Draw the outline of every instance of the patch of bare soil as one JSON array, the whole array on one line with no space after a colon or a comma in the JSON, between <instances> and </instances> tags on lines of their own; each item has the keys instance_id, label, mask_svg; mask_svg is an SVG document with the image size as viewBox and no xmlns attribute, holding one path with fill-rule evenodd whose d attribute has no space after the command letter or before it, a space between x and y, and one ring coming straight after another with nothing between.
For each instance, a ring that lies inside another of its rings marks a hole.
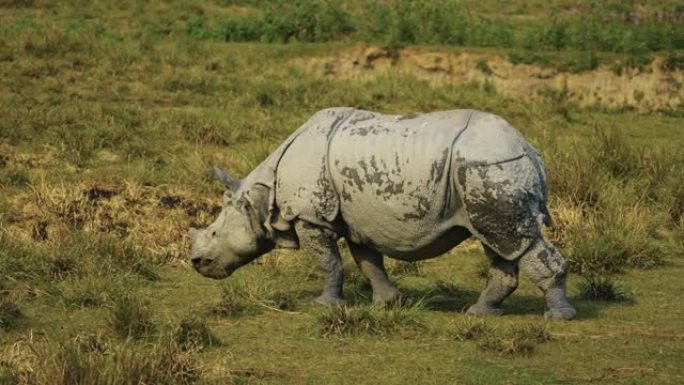
<instances>
[{"instance_id":1,"label":"patch of bare soil","mask_svg":"<svg viewBox=\"0 0 684 385\"><path fill-rule=\"evenodd\" d=\"M663 70L663 58L657 58L645 69L624 69L620 75L604 64L595 70L581 73L566 73L556 69L524 64L514 64L508 61L505 54L461 52L415 47L400 49L391 49L363 46L357 46L329 56L296 59L294 64L311 73L332 78L368 80L391 71L424 79L436 86L454 86L476 82L483 83L487 82L495 87L498 92L508 97L525 100L534 100L548 97L550 91L563 92L568 101L580 106L599 106L613 108L629 107L642 112L684 109L684 72Z\"/></svg>"}]
</instances>

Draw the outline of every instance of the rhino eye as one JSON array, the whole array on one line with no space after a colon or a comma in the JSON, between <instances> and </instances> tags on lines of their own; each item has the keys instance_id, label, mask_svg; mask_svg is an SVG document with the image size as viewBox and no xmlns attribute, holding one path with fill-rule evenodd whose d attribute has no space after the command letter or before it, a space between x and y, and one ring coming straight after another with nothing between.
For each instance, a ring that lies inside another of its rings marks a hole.
<instances>
[{"instance_id":1,"label":"rhino eye","mask_svg":"<svg viewBox=\"0 0 684 385\"><path fill-rule=\"evenodd\" d=\"M211 235L213 236L211 237L215 237L217 233L215 232L217 231L213 231Z\"/></svg>"}]
</instances>

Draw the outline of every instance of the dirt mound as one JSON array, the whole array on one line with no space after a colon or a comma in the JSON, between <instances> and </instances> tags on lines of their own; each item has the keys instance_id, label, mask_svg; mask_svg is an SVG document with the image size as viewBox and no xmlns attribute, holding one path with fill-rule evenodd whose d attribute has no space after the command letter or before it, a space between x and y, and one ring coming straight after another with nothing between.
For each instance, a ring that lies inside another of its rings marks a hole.
<instances>
[{"instance_id":1,"label":"dirt mound","mask_svg":"<svg viewBox=\"0 0 684 385\"><path fill-rule=\"evenodd\" d=\"M392 71L424 79L436 86L465 84L475 82L488 83L503 95L516 99L531 100L547 97L550 92L561 92L571 102L581 106L599 106L615 108L628 107L642 112L680 109L684 107L684 73L680 71L666 71L662 69L663 59L657 57L646 69L625 69L619 74L607 65L599 66L596 70L580 73L565 73L556 69L524 64L514 64L508 61L505 54L464 52L414 47L402 49L387 49L374 47L358 46L327 57L318 57L295 60L295 64L314 74L337 78L371 79L379 75Z\"/></svg>"}]
</instances>

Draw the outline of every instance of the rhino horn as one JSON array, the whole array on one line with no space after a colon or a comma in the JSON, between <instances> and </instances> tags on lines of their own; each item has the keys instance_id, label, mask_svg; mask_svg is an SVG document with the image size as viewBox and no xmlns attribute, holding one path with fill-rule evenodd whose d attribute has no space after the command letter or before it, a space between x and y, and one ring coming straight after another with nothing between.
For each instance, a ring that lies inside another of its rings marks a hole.
<instances>
[{"instance_id":1,"label":"rhino horn","mask_svg":"<svg viewBox=\"0 0 684 385\"><path fill-rule=\"evenodd\" d=\"M240 181L232 178L226 174L223 170L221 170L218 166L214 165L213 168L216 175L222 183L226 185L231 191L237 191L237 190L240 186Z\"/></svg>"}]
</instances>

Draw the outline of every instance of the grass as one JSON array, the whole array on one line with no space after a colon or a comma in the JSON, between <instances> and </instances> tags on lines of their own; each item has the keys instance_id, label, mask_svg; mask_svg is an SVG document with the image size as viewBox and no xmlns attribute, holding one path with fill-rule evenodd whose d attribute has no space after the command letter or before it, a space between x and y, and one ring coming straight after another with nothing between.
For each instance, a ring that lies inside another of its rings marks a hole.
<instances>
[{"instance_id":1,"label":"grass","mask_svg":"<svg viewBox=\"0 0 684 385\"><path fill-rule=\"evenodd\" d=\"M20 308L16 300L7 295L0 295L0 330L9 330L13 328L17 327L18 321L22 318L22 313Z\"/></svg>"},{"instance_id":2,"label":"grass","mask_svg":"<svg viewBox=\"0 0 684 385\"><path fill-rule=\"evenodd\" d=\"M235 42L253 41L282 43L297 42L361 41L397 47L410 44L505 48L513 50L510 57L512 62L551 64L564 71L576 73L596 69L601 61L611 63L609 56L598 53L616 53L629 55L618 64L625 67L643 68L652 61L651 52L684 49L684 33L678 22L682 10L673 4L651 6L632 4L616 6L603 3L558 4L538 13L537 18L506 17L499 11L501 4L486 8L479 4L465 4L461 1L449 0L440 2L395 0L384 2L360 0L333 2L317 1L269 1L244 4L248 10L235 15L216 17L208 13L202 12L187 22L186 33L196 39L214 39ZM569 52L563 60L551 59L542 52ZM677 54L670 55L663 68L677 68ZM488 75L492 72L482 65L481 71Z\"/></svg>"},{"instance_id":3,"label":"grass","mask_svg":"<svg viewBox=\"0 0 684 385\"><path fill-rule=\"evenodd\" d=\"M149 2L145 6L107 2L76 3L35 0L4 3L0 26L0 250L0 383L20 384L219 383L517 383L682 383L681 308L671 297L680 290L684 249L684 158L681 108L635 110L608 103L582 107L573 98L574 88L560 84L533 97L511 98L500 81L500 57L544 71L596 73L613 70L628 78L641 72L676 79L682 66L677 2L474 1L418 2L293 2L244 1L218 2ZM539 323L545 306L538 289L523 277L516 293L505 303L506 316L496 319L469 318L460 313L476 300L488 269L478 244L464 245L443 258L412 264L387 262L389 274L413 304L383 310L370 307L371 290L345 250L347 308L312 309L308 302L320 293L321 277L313 260L295 251L276 251L243 268L223 283L204 279L187 266L187 228L207 226L219 212L222 188L211 172L214 163L242 178L316 110L341 104L393 113L472 107L500 114L517 127L542 153L548 166L550 209L557 225L548 232L570 261L569 294L579 319L571 323ZM310 60L335 54L355 56L358 41L394 48L419 43L460 55L478 54L467 69L488 79L463 85L432 81L394 67L347 77L321 75L307 67ZM648 88L638 96L648 103ZM445 19L464 22L443 26Z\"/></svg>"},{"instance_id":4,"label":"grass","mask_svg":"<svg viewBox=\"0 0 684 385\"><path fill-rule=\"evenodd\" d=\"M452 338L462 342L467 341L476 341L480 349L502 355L518 355L527 356L533 353L537 344L548 342L552 339L546 324L535 323L504 329L495 327L484 319L478 318L466 318L456 325L450 333Z\"/></svg>"},{"instance_id":5,"label":"grass","mask_svg":"<svg viewBox=\"0 0 684 385\"><path fill-rule=\"evenodd\" d=\"M77 339L59 344L54 355L45 367L41 368L35 376L38 381L48 381L54 384L90 384L94 385L105 384L156 383L182 385L197 383L200 377L200 368L187 354L174 345L164 341L157 346L145 349L132 345L118 346L110 349L99 343L93 344L91 339L84 340Z\"/></svg>"},{"instance_id":6,"label":"grass","mask_svg":"<svg viewBox=\"0 0 684 385\"><path fill-rule=\"evenodd\" d=\"M150 306L148 302L141 298L127 292L125 292L114 298L109 321L112 328L118 335L124 338L128 338L139 339L147 336L154 331L155 325L152 319Z\"/></svg>"},{"instance_id":7,"label":"grass","mask_svg":"<svg viewBox=\"0 0 684 385\"><path fill-rule=\"evenodd\" d=\"M384 310L364 306L362 307L329 307L319 312L312 328L321 336L326 338L335 337L348 337L362 334L375 335L387 335L409 331L420 330L425 328L418 314L418 307L401 308L401 307Z\"/></svg>"},{"instance_id":8,"label":"grass","mask_svg":"<svg viewBox=\"0 0 684 385\"><path fill-rule=\"evenodd\" d=\"M221 346L221 341L211 330L204 321L194 316L190 316L182 320L175 332L175 342L182 350L201 350L206 347L217 346Z\"/></svg>"},{"instance_id":9,"label":"grass","mask_svg":"<svg viewBox=\"0 0 684 385\"><path fill-rule=\"evenodd\" d=\"M610 277L598 277L590 277L583 281L580 287L579 297L583 299L610 302L620 302L628 299L627 295L619 285L614 282Z\"/></svg>"}]
</instances>

